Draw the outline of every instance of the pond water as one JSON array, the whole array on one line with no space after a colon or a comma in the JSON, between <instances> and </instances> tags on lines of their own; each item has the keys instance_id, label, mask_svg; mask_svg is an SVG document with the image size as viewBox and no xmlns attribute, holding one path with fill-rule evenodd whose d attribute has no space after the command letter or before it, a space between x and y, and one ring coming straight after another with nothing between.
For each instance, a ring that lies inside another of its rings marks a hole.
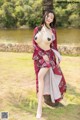
<instances>
[{"instance_id":1,"label":"pond water","mask_svg":"<svg viewBox=\"0 0 80 120\"><path fill-rule=\"evenodd\" d=\"M13 29L9 29L3 30L4 29L0 30L0 43L31 43L32 41L33 34L33 30L32 29L26 30L28 29L15 29L17 30ZM58 28L57 31L57 38L58 44L69 45L73 45L76 46L74 45L80 46L80 29L66 28Z\"/></svg>"}]
</instances>

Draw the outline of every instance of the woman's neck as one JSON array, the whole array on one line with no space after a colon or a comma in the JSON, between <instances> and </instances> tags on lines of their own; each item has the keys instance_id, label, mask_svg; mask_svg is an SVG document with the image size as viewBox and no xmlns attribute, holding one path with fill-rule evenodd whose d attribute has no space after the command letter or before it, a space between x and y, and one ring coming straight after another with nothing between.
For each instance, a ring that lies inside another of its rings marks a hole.
<instances>
[{"instance_id":1,"label":"woman's neck","mask_svg":"<svg viewBox=\"0 0 80 120\"><path fill-rule=\"evenodd\" d=\"M49 24L45 24L45 25L48 29L52 29L51 28Z\"/></svg>"}]
</instances>

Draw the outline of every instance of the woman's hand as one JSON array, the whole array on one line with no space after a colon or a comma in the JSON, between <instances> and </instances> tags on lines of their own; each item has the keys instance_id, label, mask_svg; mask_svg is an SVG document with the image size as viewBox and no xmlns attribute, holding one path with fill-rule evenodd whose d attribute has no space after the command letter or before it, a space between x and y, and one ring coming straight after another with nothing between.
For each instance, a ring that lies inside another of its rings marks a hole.
<instances>
[{"instance_id":1,"label":"woman's hand","mask_svg":"<svg viewBox=\"0 0 80 120\"><path fill-rule=\"evenodd\" d=\"M43 59L47 62L49 62L49 59L47 55L43 55Z\"/></svg>"}]
</instances>

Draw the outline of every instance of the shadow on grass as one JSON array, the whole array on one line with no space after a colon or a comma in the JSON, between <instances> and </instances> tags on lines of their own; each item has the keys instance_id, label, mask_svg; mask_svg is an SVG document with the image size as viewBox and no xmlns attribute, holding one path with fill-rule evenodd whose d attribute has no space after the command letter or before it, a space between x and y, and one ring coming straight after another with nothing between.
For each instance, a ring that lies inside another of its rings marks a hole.
<instances>
[{"instance_id":1,"label":"shadow on grass","mask_svg":"<svg viewBox=\"0 0 80 120\"><path fill-rule=\"evenodd\" d=\"M76 87L70 86L68 83L67 87L68 85L67 92L65 94L65 96L64 96L67 101L68 104L66 106L62 105L64 106L59 106L51 108L47 107L47 105L43 106L43 118L46 120L79 120L80 118L80 93L77 93L76 91ZM31 89L30 91L27 91L27 93L25 97L21 94L23 93L18 93L17 95L15 91L15 93L10 92L9 95L8 99L11 106L13 106L21 110L22 111L28 112L29 113L33 115L34 116L36 116L37 104L37 99L35 93L35 91L34 93Z\"/></svg>"},{"instance_id":2,"label":"shadow on grass","mask_svg":"<svg viewBox=\"0 0 80 120\"><path fill-rule=\"evenodd\" d=\"M80 92L77 92L76 87L74 87L69 84L67 84L67 91L65 95L66 101L71 104L80 104Z\"/></svg>"},{"instance_id":3,"label":"shadow on grass","mask_svg":"<svg viewBox=\"0 0 80 120\"><path fill-rule=\"evenodd\" d=\"M67 87L68 93L73 94L71 95L75 95L78 96L76 95L80 96L80 92L76 92L76 87L74 87L67 83Z\"/></svg>"},{"instance_id":4,"label":"shadow on grass","mask_svg":"<svg viewBox=\"0 0 80 120\"><path fill-rule=\"evenodd\" d=\"M58 107L52 110L48 108L45 107L43 110L43 115L46 120L53 120L51 119L56 120L79 120L80 116L80 105L71 104L67 104L69 105L62 107Z\"/></svg>"}]
</instances>

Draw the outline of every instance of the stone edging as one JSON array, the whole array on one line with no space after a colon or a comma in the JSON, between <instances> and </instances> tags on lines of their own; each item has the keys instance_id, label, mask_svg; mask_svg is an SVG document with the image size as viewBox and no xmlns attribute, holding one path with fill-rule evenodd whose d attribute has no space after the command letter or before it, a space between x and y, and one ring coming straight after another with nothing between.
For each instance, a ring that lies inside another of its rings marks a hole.
<instances>
[{"instance_id":1,"label":"stone edging","mask_svg":"<svg viewBox=\"0 0 80 120\"><path fill-rule=\"evenodd\" d=\"M59 50L61 54L72 55L80 55L80 46L76 46L66 45L58 45L58 50Z\"/></svg>"},{"instance_id":2,"label":"stone edging","mask_svg":"<svg viewBox=\"0 0 80 120\"><path fill-rule=\"evenodd\" d=\"M33 48L32 45L29 45L25 43L0 43L0 52L25 52L32 53L33 52ZM58 49L61 54L72 55L80 55L80 47L79 46L75 46L63 45L58 45Z\"/></svg>"}]
</instances>

